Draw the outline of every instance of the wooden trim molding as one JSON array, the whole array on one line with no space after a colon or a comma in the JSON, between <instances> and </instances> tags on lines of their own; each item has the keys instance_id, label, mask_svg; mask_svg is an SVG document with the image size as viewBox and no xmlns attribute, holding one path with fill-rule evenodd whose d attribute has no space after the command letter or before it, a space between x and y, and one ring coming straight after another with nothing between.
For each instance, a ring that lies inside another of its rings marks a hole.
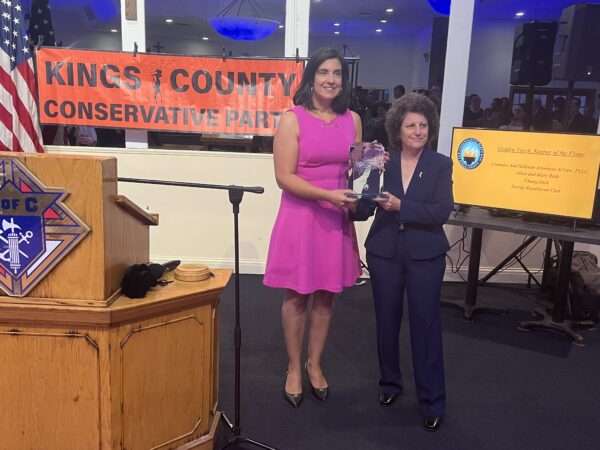
<instances>
[{"instance_id":1,"label":"wooden trim molding","mask_svg":"<svg viewBox=\"0 0 600 450\"><path fill-rule=\"evenodd\" d=\"M137 219L143 224L151 226L157 226L159 223L158 214L147 213L147 212L123 195L115 195L114 199L118 206L120 207Z\"/></svg>"},{"instance_id":2,"label":"wooden trim molding","mask_svg":"<svg viewBox=\"0 0 600 450\"><path fill-rule=\"evenodd\" d=\"M125 0L125 10L126 20L137 20L137 0Z\"/></svg>"}]
</instances>

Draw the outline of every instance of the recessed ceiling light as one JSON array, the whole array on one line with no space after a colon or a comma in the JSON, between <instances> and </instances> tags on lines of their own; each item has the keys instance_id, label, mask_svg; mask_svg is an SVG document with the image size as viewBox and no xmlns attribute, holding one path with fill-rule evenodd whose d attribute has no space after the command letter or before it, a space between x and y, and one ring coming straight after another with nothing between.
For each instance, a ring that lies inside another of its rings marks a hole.
<instances>
[{"instance_id":1,"label":"recessed ceiling light","mask_svg":"<svg viewBox=\"0 0 600 450\"><path fill-rule=\"evenodd\" d=\"M387 13L393 13L394 11L394 9L393 8L389 8L384 11Z\"/></svg>"},{"instance_id":2,"label":"recessed ceiling light","mask_svg":"<svg viewBox=\"0 0 600 450\"><path fill-rule=\"evenodd\" d=\"M334 31L334 34L338 35L341 33L338 31Z\"/></svg>"},{"instance_id":3,"label":"recessed ceiling light","mask_svg":"<svg viewBox=\"0 0 600 450\"><path fill-rule=\"evenodd\" d=\"M379 28L375 30L377 33L381 33L382 31L383 30Z\"/></svg>"},{"instance_id":4,"label":"recessed ceiling light","mask_svg":"<svg viewBox=\"0 0 600 450\"><path fill-rule=\"evenodd\" d=\"M110 32L115 33L119 32L118 31L117 29L111 29Z\"/></svg>"},{"instance_id":5,"label":"recessed ceiling light","mask_svg":"<svg viewBox=\"0 0 600 450\"><path fill-rule=\"evenodd\" d=\"M340 23L336 22L333 24L335 27L339 27L340 25Z\"/></svg>"},{"instance_id":6,"label":"recessed ceiling light","mask_svg":"<svg viewBox=\"0 0 600 450\"><path fill-rule=\"evenodd\" d=\"M172 23L173 21L173 19L169 18L165 19L165 22L168 23Z\"/></svg>"},{"instance_id":7,"label":"recessed ceiling light","mask_svg":"<svg viewBox=\"0 0 600 450\"><path fill-rule=\"evenodd\" d=\"M522 11L520 11L516 13L515 14L516 17L520 17L524 16L525 13Z\"/></svg>"},{"instance_id":8,"label":"recessed ceiling light","mask_svg":"<svg viewBox=\"0 0 600 450\"><path fill-rule=\"evenodd\" d=\"M279 29L283 29L284 28L284 24L283 26L282 24L278 26Z\"/></svg>"},{"instance_id":9,"label":"recessed ceiling light","mask_svg":"<svg viewBox=\"0 0 600 450\"><path fill-rule=\"evenodd\" d=\"M387 23L387 20L386 19L382 19L381 18L380 23Z\"/></svg>"},{"instance_id":10,"label":"recessed ceiling light","mask_svg":"<svg viewBox=\"0 0 600 450\"><path fill-rule=\"evenodd\" d=\"M207 41L205 40L209 40L209 38L205 36L204 37L203 35L202 40Z\"/></svg>"}]
</instances>

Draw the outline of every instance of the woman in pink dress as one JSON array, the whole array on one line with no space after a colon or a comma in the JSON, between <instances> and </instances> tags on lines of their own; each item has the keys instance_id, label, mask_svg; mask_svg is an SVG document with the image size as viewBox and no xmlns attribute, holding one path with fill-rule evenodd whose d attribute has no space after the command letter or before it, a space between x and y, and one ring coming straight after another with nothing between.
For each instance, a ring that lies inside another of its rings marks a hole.
<instances>
[{"instance_id":1,"label":"woman in pink dress","mask_svg":"<svg viewBox=\"0 0 600 450\"><path fill-rule=\"evenodd\" d=\"M333 310L334 295L345 287L353 286L361 271L354 225L348 218L348 208L355 205L356 199L348 196L346 172L348 165L349 147L352 143L362 141L360 117L347 108L350 92L348 69L341 55L334 48L321 48L312 55L306 66L301 83L293 99L295 107L283 115L275 135L273 149L276 180L282 191L280 207L272 232L264 280L266 286L287 289L282 308L282 323L289 361L284 389L284 398L296 408L302 401L302 374L304 370L313 395L322 401L326 401L329 391L327 381L321 370L321 356L326 342ZM308 358L302 366L302 345L307 317L309 323ZM312 295L312 305L309 313L307 306Z\"/></svg>"}]
</instances>

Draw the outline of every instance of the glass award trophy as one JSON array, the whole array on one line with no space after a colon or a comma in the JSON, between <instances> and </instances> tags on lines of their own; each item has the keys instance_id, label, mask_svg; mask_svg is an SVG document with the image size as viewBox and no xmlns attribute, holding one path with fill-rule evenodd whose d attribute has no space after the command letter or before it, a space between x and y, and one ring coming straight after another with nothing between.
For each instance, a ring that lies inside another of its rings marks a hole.
<instances>
[{"instance_id":1,"label":"glass award trophy","mask_svg":"<svg viewBox=\"0 0 600 450\"><path fill-rule=\"evenodd\" d=\"M384 169L384 148L380 143L359 142L350 146L349 168L348 175L348 188L353 190L357 198L371 198L380 197L381 175Z\"/></svg>"}]
</instances>

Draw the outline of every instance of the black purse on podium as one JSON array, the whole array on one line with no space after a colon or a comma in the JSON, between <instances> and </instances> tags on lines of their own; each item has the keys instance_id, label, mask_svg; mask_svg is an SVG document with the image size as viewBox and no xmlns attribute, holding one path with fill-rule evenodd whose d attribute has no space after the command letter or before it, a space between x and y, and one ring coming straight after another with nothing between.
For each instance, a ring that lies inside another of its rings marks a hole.
<instances>
[{"instance_id":1,"label":"black purse on podium","mask_svg":"<svg viewBox=\"0 0 600 450\"><path fill-rule=\"evenodd\" d=\"M151 287L159 285L165 286L168 282L160 279L165 273L174 269L180 264L180 260L175 260L162 264L136 264L129 266L126 270L121 283L122 292L127 296L131 298L143 298Z\"/></svg>"}]
</instances>

